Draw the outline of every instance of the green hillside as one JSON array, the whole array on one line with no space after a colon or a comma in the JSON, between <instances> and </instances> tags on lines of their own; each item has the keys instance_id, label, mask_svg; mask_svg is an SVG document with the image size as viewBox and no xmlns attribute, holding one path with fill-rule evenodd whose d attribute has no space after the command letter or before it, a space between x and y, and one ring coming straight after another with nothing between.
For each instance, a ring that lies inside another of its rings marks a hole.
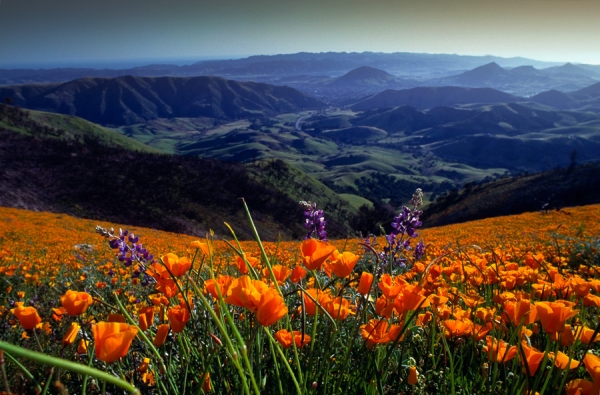
<instances>
[{"instance_id":1,"label":"green hillside","mask_svg":"<svg viewBox=\"0 0 600 395\"><path fill-rule=\"evenodd\" d=\"M78 117L38 111L22 109L0 103L0 128L24 135L48 139L54 139L66 141L79 141L94 140L106 145L144 152L160 153L160 151L136 140L127 137L113 130L98 125Z\"/></svg>"}]
</instances>

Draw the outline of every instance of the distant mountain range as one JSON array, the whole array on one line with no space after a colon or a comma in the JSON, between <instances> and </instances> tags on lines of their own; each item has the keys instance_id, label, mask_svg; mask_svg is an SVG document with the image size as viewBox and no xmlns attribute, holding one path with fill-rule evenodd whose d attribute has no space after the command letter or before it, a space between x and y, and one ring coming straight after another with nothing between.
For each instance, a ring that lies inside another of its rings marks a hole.
<instances>
[{"instance_id":1,"label":"distant mountain range","mask_svg":"<svg viewBox=\"0 0 600 395\"><path fill-rule=\"evenodd\" d=\"M159 118L194 117L206 117L222 120L273 116L280 113L326 108L325 104L292 88L251 82L239 82L216 77L141 77L125 76L113 78L84 78L62 83L39 85L18 85L10 87L0 87L0 97L9 98L13 104L27 108L78 116L93 122L108 125L126 125L143 122Z\"/></svg>"},{"instance_id":2,"label":"distant mountain range","mask_svg":"<svg viewBox=\"0 0 600 395\"><path fill-rule=\"evenodd\" d=\"M180 76L184 77L214 75L237 80L249 80L276 83L276 79L284 76L315 75L336 77L363 66L367 66L384 70L393 75L419 78L424 79L453 74L492 62L496 62L504 67L515 67L525 65L540 67L555 66L559 63L538 61L524 58L504 58L492 56L467 56L440 54L408 53L375 53L371 52L355 53L336 52L318 53L304 53L254 56L241 59L205 61L183 66L160 64L124 69L60 68L56 69L16 69L12 70L0 69L0 85L47 82L61 82L86 77L116 77L125 75L150 77L163 76Z\"/></svg>"},{"instance_id":3,"label":"distant mountain range","mask_svg":"<svg viewBox=\"0 0 600 395\"><path fill-rule=\"evenodd\" d=\"M531 66L521 66L510 69L501 68L497 63L493 62L457 75L427 81L427 85L436 86L448 86L475 87L479 88L488 87L522 96L546 90L554 89L562 91L573 91L591 85L600 80L600 67L597 72L569 64L547 68L539 70Z\"/></svg>"}]
</instances>

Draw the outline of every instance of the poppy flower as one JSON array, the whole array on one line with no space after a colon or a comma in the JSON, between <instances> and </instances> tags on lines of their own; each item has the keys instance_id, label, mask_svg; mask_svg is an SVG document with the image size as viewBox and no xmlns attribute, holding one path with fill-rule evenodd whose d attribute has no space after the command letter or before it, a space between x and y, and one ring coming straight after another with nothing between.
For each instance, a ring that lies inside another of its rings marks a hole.
<instances>
[{"instance_id":1,"label":"poppy flower","mask_svg":"<svg viewBox=\"0 0 600 395\"><path fill-rule=\"evenodd\" d=\"M397 325L389 325L387 321L382 319L371 319L368 323L360 326L360 331L361 335L366 342L368 347L372 348L377 344L381 344L395 341L398 336L400 335L401 327Z\"/></svg>"},{"instance_id":2,"label":"poppy flower","mask_svg":"<svg viewBox=\"0 0 600 395\"><path fill-rule=\"evenodd\" d=\"M279 285L283 284L290 275L291 274L291 270L285 266L278 264L273 266L272 267L273 273L275 277ZM263 271L263 276L266 278L270 278L270 276L268 268L264 268Z\"/></svg>"},{"instance_id":3,"label":"poppy flower","mask_svg":"<svg viewBox=\"0 0 600 395\"><path fill-rule=\"evenodd\" d=\"M576 326L575 329L576 334L575 337L583 343L585 344L589 344L590 343L595 332L595 330L587 327L588 326ZM600 335L597 334L594 338L594 342L596 342L600 341Z\"/></svg>"},{"instance_id":4,"label":"poppy flower","mask_svg":"<svg viewBox=\"0 0 600 395\"><path fill-rule=\"evenodd\" d=\"M290 332L283 328L274 334L275 339L281 344L284 349L291 347L293 342L295 343L297 348L300 348L305 345L310 343L311 339L309 335L305 334L302 336L302 331L294 331Z\"/></svg>"},{"instance_id":5,"label":"poppy flower","mask_svg":"<svg viewBox=\"0 0 600 395\"><path fill-rule=\"evenodd\" d=\"M358 261L359 257L351 252L346 251L340 254L336 249L332 255L330 259L330 267L333 272L337 277L344 278L351 274L355 266Z\"/></svg>"},{"instance_id":6,"label":"poppy flower","mask_svg":"<svg viewBox=\"0 0 600 395\"><path fill-rule=\"evenodd\" d=\"M212 386L210 377L210 373L207 372L204 376L204 380L202 385L202 389L204 393L208 393L212 392Z\"/></svg>"},{"instance_id":7,"label":"poppy flower","mask_svg":"<svg viewBox=\"0 0 600 395\"><path fill-rule=\"evenodd\" d=\"M91 295L85 292L81 292L70 290L68 290L64 295L60 297L60 301L62 306L64 307L68 314L74 316L82 314L89 306L93 300Z\"/></svg>"},{"instance_id":8,"label":"poppy flower","mask_svg":"<svg viewBox=\"0 0 600 395\"><path fill-rule=\"evenodd\" d=\"M379 287L385 296L385 297L389 299L393 299L397 297L407 283L406 281L400 278L392 278L388 273L382 275L378 284Z\"/></svg>"},{"instance_id":9,"label":"poppy flower","mask_svg":"<svg viewBox=\"0 0 600 395\"><path fill-rule=\"evenodd\" d=\"M577 315L579 311L575 310L561 302L537 302L535 305L539 319L542 325L542 329L547 333L554 333L559 332L562 330L566 320Z\"/></svg>"},{"instance_id":10,"label":"poppy flower","mask_svg":"<svg viewBox=\"0 0 600 395\"><path fill-rule=\"evenodd\" d=\"M328 243L320 240L310 238L305 240L304 240L301 246L301 251L303 259L303 263L306 268L310 270L320 270L323 264L330 256L336 248Z\"/></svg>"},{"instance_id":11,"label":"poppy flower","mask_svg":"<svg viewBox=\"0 0 600 395\"><path fill-rule=\"evenodd\" d=\"M191 267L191 261L186 257L179 258L178 256L172 253L169 253L164 256L161 259L165 265L167 267L174 277L179 277L185 274Z\"/></svg>"},{"instance_id":12,"label":"poppy flower","mask_svg":"<svg viewBox=\"0 0 600 395\"><path fill-rule=\"evenodd\" d=\"M318 301L319 305L323 306L330 301L331 296L324 291L319 290L315 288L310 288L305 291L301 293L304 300L304 307L307 315L313 316L316 314L317 306L313 300ZM305 295L305 293L309 294L310 296Z\"/></svg>"},{"instance_id":13,"label":"poppy flower","mask_svg":"<svg viewBox=\"0 0 600 395\"><path fill-rule=\"evenodd\" d=\"M142 362L136 371L140 373L146 373L148 370L150 363L150 358L144 358Z\"/></svg>"},{"instance_id":14,"label":"poppy flower","mask_svg":"<svg viewBox=\"0 0 600 395\"><path fill-rule=\"evenodd\" d=\"M274 289L268 288L262 294L256 312L256 316L259 323L264 326L270 326L282 318L288 313L288 309L282 296Z\"/></svg>"},{"instance_id":15,"label":"poppy flower","mask_svg":"<svg viewBox=\"0 0 600 395\"><path fill-rule=\"evenodd\" d=\"M190 318L190 313L186 306L177 305L172 307L167 311L167 315L172 329L174 333L178 333L182 331Z\"/></svg>"},{"instance_id":16,"label":"poppy flower","mask_svg":"<svg viewBox=\"0 0 600 395\"><path fill-rule=\"evenodd\" d=\"M91 327L95 343L95 353L97 358L107 363L111 363L126 355L134 338L139 330L135 327L124 323L112 322L99 322Z\"/></svg>"},{"instance_id":17,"label":"poppy flower","mask_svg":"<svg viewBox=\"0 0 600 395\"><path fill-rule=\"evenodd\" d=\"M540 363L544 360L545 353L538 350L533 347L529 346L525 340L521 344L523 351L525 355L525 359L521 364L528 366L524 370L525 372L529 371L530 376L534 376L538 370Z\"/></svg>"},{"instance_id":18,"label":"poppy flower","mask_svg":"<svg viewBox=\"0 0 600 395\"><path fill-rule=\"evenodd\" d=\"M69 328L64 336L62 340L63 347L65 347L71 344L74 342L77 336L80 329L80 325L76 322L72 322Z\"/></svg>"},{"instance_id":19,"label":"poppy flower","mask_svg":"<svg viewBox=\"0 0 600 395\"><path fill-rule=\"evenodd\" d=\"M171 298L175 296L178 292L178 289L176 284L174 280L169 278L170 279L159 279L156 284L155 289L161 293L167 298Z\"/></svg>"},{"instance_id":20,"label":"poppy flower","mask_svg":"<svg viewBox=\"0 0 600 395\"><path fill-rule=\"evenodd\" d=\"M195 240L190 243L190 247L199 249L203 252L205 256L209 257L210 255L210 250L208 244L205 242L200 242L199 240Z\"/></svg>"},{"instance_id":21,"label":"poppy flower","mask_svg":"<svg viewBox=\"0 0 600 395\"><path fill-rule=\"evenodd\" d=\"M519 301L508 301L504 302L504 309L502 317L506 322L510 322L517 326L521 324L524 325L528 325L536 321L537 317L537 309L528 299L523 299Z\"/></svg>"},{"instance_id":22,"label":"poppy flower","mask_svg":"<svg viewBox=\"0 0 600 395\"><path fill-rule=\"evenodd\" d=\"M301 266L296 266L292 272L290 279L295 284L299 283L306 275L307 272L306 269Z\"/></svg>"},{"instance_id":23,"label":"poppy flower","mask_svg":"<svg viewBox=\"0 0 600 395\"><path fill-rule=\"evenodd\" d=\"M254 257L248 256L245 254L243 254L243 257L237 256L236 259L236 263L241 274L248 274L248 268L246 262L247 261L250 266L255 267L260 263L260 260Z\"/></svg>"},{"instance_id":24,"label":"poppy flower","mask_svg":"<svg viewBox=\"0 0 600 395\"><path fill-rule=\"evenodd\" d=\"M594 394L593 390L594 388L594 384L588 380L582 379L575 379L567 383L565 387L565 391L567 395L594 395L598 393L598 389Z\"/></svg>"},{"instance_id":25,"label":"poppy flower","mask_svg":"<svg viewBox=\"0 0 600 395\"><path fill-rule=\"evenodd\" d=\"M35 307L30 306L24 307L21 302L18 302L16 307L10 310L17 318L20 324L24 329L29 330L34 329L42 321Z\"/></svg>"},{"instance_id":26,"label":"poppy flower","mask_svg":"<svg viewBox=\"0 0 600 395\"><path fill-rule=\"evenodd\" d=\"M77 352L77 353L81 355L83 354L87 354L87 341L83 339L81 339L78 345Z\"/></svg>"},{"instance_id":27,"label":"poppy flower","mask_svg":"<svg viewBox=\"0 0 600 395\"><path fill-rule=\"evenodd\" d=\"M296 266L292 271L290 280L294 283L298 283L300 281L306 276L307 272L302 266Z\"/></svg>"},{"instance_id":28,"label":"poppy flower","mask_svg":"<svg viewBox=\"0 0 600 395\"><path fill-rule=\"evenodd\" d=\"M153 345L157 347L161 346L165 343L170 327L168 324L162 324L158 326L156 334L153 340Z\"/></svg>"},{"instance_id":29,"label":"poppy flower","mask_svg":"<svg viewBox=\"0 0 600 395\"><path fill-rule=\"evenodd\" d=\"M234 280L233 281L228 289L225 301L226 303L246 308L256 313L257 309L261 300L261 295L269 288L267 284L259 280L253 280L247 276L243 276Z\"/></svg>"},{"instance_id":30,"label":"poppy flower","mask_svg":"<svg viewBox=\"0 0 600 395\"><path fill-rule=\"evenodd\" d=\"M490 361L495 361L499 363L503 363L508 361L515 357L517 352L517 346L511 346L510 348L508 343L502 340L498 340L491 336L486 336L486 346L484 346L483 351L486 352Z\"/></svg>"},{"instance_id":31,"label":"poppy flower","mask_svg":"<svg viewBox=\"0 0 600 395\"><path fill-rule=\"evenodd\" d=\"M473 322L468 319L458 320L448 319L443 321L444 326L445 326L447 331L445 332L446 337L459 337L472 335L474 327Z\"/></svg>"},{"instance_id":32,"label":"poppy flower","mask_svg":"<svg viewBox=\"0 0 600 395\"><path fill-rule=\"evenodd\" d=\"M337 297L331 297L327 303L323 306L328 313L336 320L343 320L347 318L349 314L354 314L349 301L341 296Z\"/></svg>"},{"instance_id":33,"label":"poppy flower","mask_svg":"<svg viewBox=\"0 0 600 395\"><path fill-rule=\"evenodd\" d=\"M357 292L361 294L362 295L366 295L369 293L374 277L371 273L366 272L362 272L357 290Z\"/></svg>"},{"instance_id":34,"label":"poppy flower","mask_svg":"<svg viewBox=\"0 0 600 395\"><path fill-rule=\"evenodd\" d=\"M409 385L413 386L417 384L418 382L418 374L419 374L416 367L415 366L411 366L409 370L408 383Z\"/></svg>"},{"instance_id":35,"label":"poppy flower","mask_svg":"<svg viewBox=\"0 0 600 395\"><path fill-rule=\"evenodd\" d=\"M563 370L568 369L576 369L579 365L579 361L575 360L571 358L567 355L559 351L555 354L550 352L548 355L549 358L554 360L555 366Z\"/></svg>"},{"instance_id":36,"label":"poppy flower","mask_svg":"<svg viewBox=\"0 0 600 395\"><path fill-rule=\"evenodd\" d=\"M204 288L206 292L212 294L213 298L218 299L220 292L221 297L225 297L227 293L230 286L234 280L234 277L227 275L219 275L216 280L210 279L206 280L204 284Z\"/></svg>"},{"instance_id":37,"label":"poppy flower","mask_svg":"<svg viewBox=\"0 0 600 395\"><path fill-rule=\"evenodd\" d=\"M154 320L154 310L153 306L146 306L148 307L144 307L139 310L139 316L138 325L142 331L146 331L153 324Z\"/></svg>"}]
</instances>

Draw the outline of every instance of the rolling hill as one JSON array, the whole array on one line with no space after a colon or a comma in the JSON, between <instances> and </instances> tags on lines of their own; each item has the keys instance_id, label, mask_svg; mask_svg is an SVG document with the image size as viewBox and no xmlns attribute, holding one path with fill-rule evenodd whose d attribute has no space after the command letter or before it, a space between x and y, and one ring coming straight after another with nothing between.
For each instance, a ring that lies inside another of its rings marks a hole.
<instances>
[{"instance_id":1,"label":"rolling hill","mask_svg":"<svg viewBox=\"0 0 600 395\"><path fill-rule=\"evenodd\" d=\"M196 77L184 78L168 77L152 78L125 76L114 78L84 78L61 84L5 87L0 88L0 97L12 98L13 104L32 109L79 116L92 122L107 125L128 125L160 118L193 117L208 117L220 120L228 120L253 117L267 117L282 113L324 108L324 104L291 88L257 83L232 81L217 77Z\"/></svg>"},{"instance_id":2,"label":"rolling hill","mask_svg":"<svg viewBox=\"0 0 600 395\"><path fill-rule=\"evenodd\" d=\"M454 106L475 103L482 104L501 103L514 102L520 100L512 95L489 88L466 88L447 86L441 87L419 87L403 90L386 90L366 98L349 107L355 111L362 111L385 107L409 106L421 109L428 109L440 106Z\"/></svg>"}]
</instances>

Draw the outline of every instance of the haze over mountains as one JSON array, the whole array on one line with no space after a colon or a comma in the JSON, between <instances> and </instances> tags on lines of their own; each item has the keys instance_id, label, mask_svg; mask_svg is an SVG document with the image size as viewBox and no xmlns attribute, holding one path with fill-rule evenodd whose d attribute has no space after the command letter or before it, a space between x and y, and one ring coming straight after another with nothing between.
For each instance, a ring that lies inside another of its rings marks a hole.
<instances>
[{"instance_id":1,"label":"haze over mountains","mask_svg":"<svg viewBox=\"0 0 600 395\"><path fill-rule=\"evenodd\" d=\"M236 60L203 62L188 66L154 65L125 70L0 70L0 81L34 81L45 82L0 86L0 99L20 107L84 118L154 149L168 153L252 164L265 159L281 159L324 184L357 210L360 205L397 207L408 200L415 188L422 187L431 201L453 189L468 184L600 160L600 66L553 64L520 58L470 57L453 55L346 53L300 54L259 56ZM91 76L61 81L69 76L84 76L89 71Z\"/></svg>"}]
</instances>

